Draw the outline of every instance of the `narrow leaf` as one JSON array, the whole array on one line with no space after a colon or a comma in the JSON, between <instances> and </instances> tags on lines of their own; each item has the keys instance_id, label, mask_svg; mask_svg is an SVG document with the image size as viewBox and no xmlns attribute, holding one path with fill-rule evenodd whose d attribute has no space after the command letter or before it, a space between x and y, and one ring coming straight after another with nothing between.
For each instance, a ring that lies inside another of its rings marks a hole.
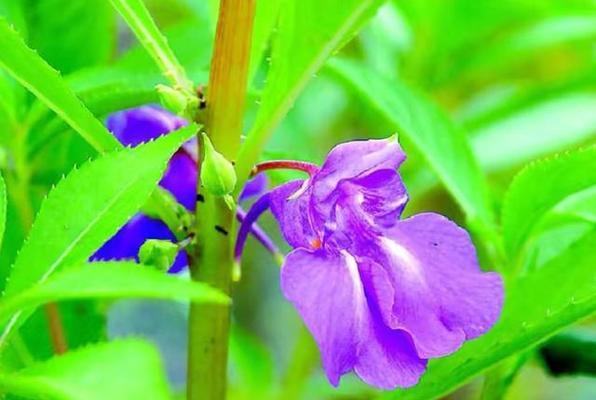
<instances>
[{"instance_id":1,"label":"narrow leaf","mask_svg":"<svg viewBox=\"0 0 596 400\"><path fill-rule=\"evenodd\" d=\"M139 399L166 400L170 399L168 387L159 355L154 347L143 341L134 339L127 339L92 346L62 355L11 374L0 374L0 391L26 398L61 400L122 400Z\"/></svg>"},{"instance_id":2,"label":"narrow leaf","mask_svg":"<svg viewBox=\"0 0 596 400\"><path fill-rule=\"evenodd\" d=\"M6 187L3 179L0 173L0 250L2 247L3 237L6 223L7 203Z\"/></svg>"},{"instance_id":3,"label":"narrow leaf","mask_svg":"<svg viewBox=\"0 0 596 400\"><path fill-rule=\"evenodd\" d=\"M134 33L140 42L159 67L166 78L171 82L174 87L192 94L192 83L187 77L184 69L169 46L165 37L159 30L144 4L141 0L110 0L115 8L122 16Z\"/></svg>"},{"instance_id":4,"label":"narrow leaf","mask_svg":"<svg viewBox=\"0 0 596 400\"><path fill-rule=\"evenodd\" d=\"M206 284L175 276L131 262L110 262L102 263L98 262L74 268L69 268L50 277L44 282L11 296L5 297L0 301L0 321L14 313L26 309L31 309L45 303L56 301L89 298L109 298L132 297L191 300L197 302L226 304L230 301L224 294Z\"/></svg>"},{"instance_id":5,"label":"narrow leaf","mask_svg":"<svg viewBox=\"0 0 596 400\"><path fill-rule=\"evenodd\" d=\"M263 93L261 106L256 117L254 125L248 135L239 155L239 178L247 177L250 169L257 159L267 140L305 86L332 53L337 50L369 19L383 2L379 0L345 0L339 4L332 0L304 0L285 2L281 8L279 24L273 44L271 67Z\"/></svg>"},{"instance_id":6,"label":"narrow leaf","mask_svg":"<svg viewBox=\"0 0 596 400\"><path fill-rule=\"evenodd\" d=\"M349 85L359 97L395 127L399 135L404 135L412 142L463 209L471 221L479 220L489 227L493 224L493 215L488 199L486 183L466 137L436 105L398 81L388 79L355 62L334 59L329 64L329 71Z\"/></svg>"},{"instance_id":7,"label":"narrow leaf","mask_svg":"<svg viewBox=\"0 0 596 400\"><path fill-rule=\"evenodd\" d=\"M540 101L515 111L475 130L472 134L472 145L484 170L489 172L500 171L523 164L537 158L578 145L596 137L596 115L593 111L596 107L596 94L585 92L573 92L564 94L560 93L554 98ZM513 147L516 151L512 152Z\"/></svg>"},{"instance_id":8,"label":"narrow leaf","mask_svg":"<svg viewBox=\"0 0 596 400\"><path fill-rule=\"evenodd\" d=\"M562 329L596 312L596 276L594 275L593 250L596 245L596 232L589 236L543 268L515 282L511 281L506 285L506 298L502 316L496 326L484 336L466 343L460 350L451 356L431 361L427 371L417 386L406 390L399 390L381 398L405 400L428 400L437 398L452 391L487 369L496 365L510 356L528 349L544 341Z\"/></svg>"},{"instance_id":9,"label":"narrow leaf","mask_svg":"<svg viewBox=\"0 0 596 400\"><path fill-rule=\"evenodd\" d=\"M173 152L195 132L196 127L191 125L144 145L107 154L73 171L52 190L41 206L28 238L17 257L9 277L5 291L5 296L13 295L47 279L53 273L64 266L78 265L85 261L124 224L147 200L156 186ZM8 324L0 341L5 338L20 317L16 315Z\"/></svg>"},{"instance_id":10,"label":"narrow leaf","mask_svg":"<svg viewBox=\"0 0 596 400\"><path fill-rule=\"evenodd\" d=\"M596 145L588 148L534 163L529 166L517 175L510 187L504 201L502 217L504 240L506 249L511 258L515 258L518 254L544 216L565 199L577 193L596 186L596 159Z\"/></svg>"},{"instance_id":11,"label":"narrow leaf","mask_svg":"<svg viewBox=\"0 0 596 400\"><path fill-rule=\"evenodd\" d=\"M51 67L34 51L25 45L22 39L9 25L5 19L0 18L0 64L4 69L63 119L99 152L119 148L119 143L80 101L60 76L58 72Z\"/></svg>"}]
</instances>

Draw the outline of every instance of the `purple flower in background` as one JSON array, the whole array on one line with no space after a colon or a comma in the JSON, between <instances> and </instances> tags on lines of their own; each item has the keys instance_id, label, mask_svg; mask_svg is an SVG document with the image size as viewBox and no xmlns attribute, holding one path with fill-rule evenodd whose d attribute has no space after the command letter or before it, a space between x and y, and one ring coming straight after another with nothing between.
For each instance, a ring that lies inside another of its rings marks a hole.
<instances>
[{"instance_id":1,"label":"purple flower in background","mask_svg":"<svg viewBox=\"0 0 596 400\"><path fill-rule=\"evenodd\" d=\"M187 124L185 120L156 106L149 105L113 113L108 118L106 123L108 128L124 146L136 146L177 129ZM176 238L164 222L138 213L92 256L90 260L111 260L134 259L138 261L138 252L143 243L148 239L161 239L175 242ZM197 141L193 139L185 144L173 155L159 184L173 195L177 201L190 211L194 211L196 207L197 189ZM265 174L259 174L244 187L240 197L240 201L262 193L266 189L267 181ZM278 252L273 244L257 226L253 226L251 231L271 252ZM181 250L169 272L180 272L188 263L186 253ZM239 208L237 214L239 219L243 218L245 212Z\"/></svg>"},{"instance_id":2,"label":"purple flower in background","mask_svg":"<svg viewBox=\"0 0 596 400\"><path fill-rule=\"evenodd\" d=\"M268 206L279 223L283 236L294 249L286 257L281 270L281 285L284 295L294 304L319 346L324 368L331 383L336 386L343 374L353 371L367 383L383 389L415 385L425 370L428 359L447 355L458 349L464 342L485 333L498 320L503 300L503 284L499 274L480 271L474 246L467 232L446 218L434 213L421 213L405 219L399 219L409 197L397 170L406 157L395 138L385 140L356 141L339 145L330 152L322 167L300 168L310 173L310 179L289 182L262 196L254 205L240 229L236 252L238 258L249 226Z\"/></svg>"}]
</instances>

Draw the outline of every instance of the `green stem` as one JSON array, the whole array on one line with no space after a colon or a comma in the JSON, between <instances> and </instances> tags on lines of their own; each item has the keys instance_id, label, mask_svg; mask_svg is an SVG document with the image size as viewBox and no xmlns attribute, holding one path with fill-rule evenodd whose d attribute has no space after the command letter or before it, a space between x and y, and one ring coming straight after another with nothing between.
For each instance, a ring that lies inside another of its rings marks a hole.
<instances>
[{"instance_id":1,"label":"green stem","mask_svg":"<svg viewBox=\"0 0 596 400\"><path fill-rule=\"evenodd\" d=\"M205 129L215 148L229 160L234 160L239 147L243 121L250 56L252 29L256 0L221 0L219 15L207 94L207 104ZM216 400L225 398L230 311L230 307L199 304L193 304L190 309L189 330L189 347L187 396L188 400ZM231 273L233 264L232 249L232 236L226 233L233 231L234 213L227 206L221 197L216 197L203 191L199 182L198 189L205 201L197 203L197 222L198 242L191 258L191 276L193 280L205 282L229 294L231 290Z\"/></svg>"},{"instance_id":2,"label":"green stem","mask_svg":"<svg viewBox=\"0 0 596 400\"><path fill-rule=\"evenodd\" d=\"M12 194L15 200L23 229L23 232L28 232L34 220L34 212L29 195L30 189L31 172L28 164L26 144L27 140L28 126L19 125L15 127L11 151L14 159L15 173L12 189ZM55 354L60 354L65 352L67 348L65 335L58 308L55 304L51 303L46 306L46 314L48 322L48 329Z\"/></svg>"}]
</instances>

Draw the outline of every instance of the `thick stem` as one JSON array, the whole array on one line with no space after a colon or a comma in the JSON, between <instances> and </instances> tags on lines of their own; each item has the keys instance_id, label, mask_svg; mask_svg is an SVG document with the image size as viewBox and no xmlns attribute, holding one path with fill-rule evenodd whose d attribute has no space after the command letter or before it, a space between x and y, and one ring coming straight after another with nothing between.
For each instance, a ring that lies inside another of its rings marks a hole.
<instances>
[{"instance_id":1,"label":"thick stem","mask_svg":"<svg viewBox=\"0 0 596 400\"><path fill-rule=\"evenodd\" d=\"M215 148L229 160L234 160L239 147L242 128L250 54L253 21L255 9L255 0L221 0L209 82L207 90L207 105L205 129ZM190 307L189 332L189 346L187 400L217 400L225 398L230 311L229 306L194 304ZM234 220L234 212L228 208L222 198L213 196L203 191L199 182L198 190L204 201L197 203L197 221L198 243L191 260L191 276L193 280L205 282L229 294L233 262L231 236Z\"/></svg>"}]
</instances>

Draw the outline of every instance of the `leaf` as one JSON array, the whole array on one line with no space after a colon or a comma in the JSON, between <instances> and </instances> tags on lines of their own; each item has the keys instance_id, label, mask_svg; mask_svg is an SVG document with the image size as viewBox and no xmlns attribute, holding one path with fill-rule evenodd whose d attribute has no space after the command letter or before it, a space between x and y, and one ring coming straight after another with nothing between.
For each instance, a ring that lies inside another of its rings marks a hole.
<instances>
[{"instance_id":1,"label":"leaf","mask_svg":"<svg viewBox=\"0 0 596 400\"><path fill-rule=\"evenodd\" d=\"M5 19L0 18L0 64L4 69L63 119L98 151L106 151L120 147L119 143L80 101L60 76L58 72L53 69L38 55L26 45L19 36L9 25Z\"/></svg>"},{"instance_id":2,"label":"leaf","mask_svg":"<svg viewBox=\"0 0 596 400\"><path fill-rule=\"evenodd\" d=\"M523 109L518 109L513 113L480 128L473 133L472 144L478 159L485 170L490 172L502 170L531 161L537 157L541 156L576 145L596 137L596 117L593 112L596 107L596 94L587 92L573 92L575 93L560 94L555 98L533 104ZM510 150L516 148L515 153Z\"/></svg>"},{"instance_id":3,"label":"leaf","mask_svg":"<svg viewBox=\"0 0 596 400\"><path fill-rule=\"evenodd\" d=\"M188 78L184 69L169 46L164 35L160 32L144 4L141 0L110 0L115 9L119 12L149 54L160 68L165 77L169 80L175 88L186 91L188 93L192 93L192 83Z\"/></svg>"},{"instance_id":4,"label":"leaf","mask_svg":"<svg viewBox=\"0 0 596 400\"><path fill-rule=\"evenodd\" d=\"M593 250L596 245L596 229L590 236L575 245L568 251L535 273L515 281L507 281L505 305L499 322L491 331L477 339L468 342L458 351L451 356L430 361L427 371L418 385L409 389L396 391L380 398L406 400L428 400L436 398L452 391L480 373L504 360L510 356L531 348L544 341L562 329L596 312L596 277L594 273Z\"/></svg>"},{"instance_id":5,"label":"leaf","mask_svg":"<svg viewBox=\"0 0 596 400\"><path fill-rule=\"evenodd\" d=\"M109 298L132 297L191 300L195 302L225 304L229 302L228 297L206 284L185 279L156 270L148 268L132 262L97 262L74 268L69 268L53 275L43 282L12 295L3 297L0 302L0 322L18 311L30 309L49 302L88 298Z\"/></svg>"},{"instance_id":6,"label":"leaf","mask_svg":"<svg viewBox=\"0 0 596 400\"><path fill-rule=\"evenodd\" d=\"M383 2L379 0L344 0L340 5L334 0L304 0L302 1L288 1L281 7L279 23L273 45L271 67L262 96L262 102L253 126L240 150L238 166L240 177L248 177L248 173L257 159L265 143L307 83L331 54L339 49L374 13Z\"/></svg>"},{"instance_id":7,"label":"leaf","mask_svg":"<svg viewBox=\"0 0 596 400\"><path fill-rule=\"evenodd\" d=\"M90 344L94 344L106 340L106 318L103 304L90 300L75 300L57 304L61 322L67 337L69 351L75 350ZM18 332L23 344L34 357L36 361L46 360L54 356L54 348L51 335L48 329L48 320L45 308L41 307L32 312L25 322L19 327ZM14 350L19 345L15 337L3 351L0 356L1 361L4 362L10 350Z\"/></svg>"},{"instance_id":8,"label":"leaf","mask_svg":"<svg viewBox=\"0 0 596 400\"><path fill-rule=\"evenodd\" d=\"M404 135L410 140L461 206L471 222L479 220L487 227L493 226L493 215L488 199L486 183L466 137L436 105L398 81L387 79L362 65L351 61L333 59L328 65L328 70L354 90L355 94L395 127L399 135Z\"/></svg>"},{"instance_id":9,"label":"leaf","mask_svg":"<svg viewBox=\"0 0 596 400\"><path fill-rule=\"evenodd\" d=\"M596 185L596 174L588 172L596 170L596 145L589 148L557 156L531 164L517 175L510 186L504 200L502 215L502 222L505 248L511 259L516 258L523 247L530 239L533 232L546 214L565 199L572 195Z\"/></svg>"},{"instance_id":10,"label":"leaf","mask_svg":"<svg viewBox=\"0 0 596 400\"><path fill-rule=\"evenodd\" d=\"M233 325L230 337L229 348L231 369L233 378L230 384L230 390L237 395L230 397L262 399L270 397L275 379L275 374L274 363L272 355L268 348L257 338L237 325Z\"/></svg>"},{"instance_id":11,"label":"leaf","mask_svg":"<svg viewBox=\"0 0 596 400\"><path fill-rule=\"evenodd\" d=\"M155 141L135 148L122 150L104 155L72 172L52 189L42 204L28 237L15 261L5 289L5 296L11 296L47 279L53 273L62 267L80 264L85 261L124 224L147 200L155 188L172 154L197 128L194 124L175 132L161 137ZM0 338L0 344L19 319L18 315L11 319Z\"/></svg>"},{"instance_id":12,"label":"leaf","mask_svg":"<svg viewBox=\"0 0 596 400\"><path fill-rule=\"evenodd\" d=\"M6 187L3 179L0 173L0 249L2 248L3 238L6 223L7 205Z\"/></svg>"},{"instance_id":13,"label":"leaf","mask_svg":"<svg viewBox=\"0 0 596 400\"><path fill-rule=\"evenodd\" d=\"M105 0L70 1L58 0L26 0L24 5L28 24L28 44L39 52L41 56L52 66L66 75L78 69L108 62L114 52L116 44L116 21L114 11Z\"/></svg>"},{"instance_id":14,"label":"leaf","mask_svg":"<svg viewBox=\"0 0 596 400\"><path fill-rule=\"evenodd\" d=\"M28 398L39 398L57 400L124 400L137 399L168 400L170 396L159 355L155 348L146 342L136 339L127 339L92 346L57 357L11 374L0 374L0 391Z\"/></svg>"},{"instance_id":15,"label":"leaf","mask_svg":"<svg viewBox=\"0 0 596 400\"><path fill-rule=\"evenodd\" d=\"M158 103L159 99L155 88L156 84L162 82L162 78L157 74L149 75L113 68L99 68L91 70L86 70L70 76L68 82L73 90L87 108L97 117L102 117L112 112L151 103ZM41 102L35 102L29 112L28 119L36 134L30 138L29 152L35 154L50 140L55 138L69 128L62 119L52 113Z\"/></svg>"},{"instance_id":16,"label":"leaf","mask_svg":"<svg viewBox=\"0 0 596 400\"><path fill-rule=\"evenodd\" d=\"M561 15L539 20L507 35L494 35L500 39L494 43L488 43L477 51L471 53L471 57L465 57L460 61L466 69L479 68L488 68L503 71L527 60L546 53L549 48L562 45L583 42L589 45L596 37L596 19L593 15ZM590 12L585 10L586 14Z\"/></svg>"}]
</instances>

